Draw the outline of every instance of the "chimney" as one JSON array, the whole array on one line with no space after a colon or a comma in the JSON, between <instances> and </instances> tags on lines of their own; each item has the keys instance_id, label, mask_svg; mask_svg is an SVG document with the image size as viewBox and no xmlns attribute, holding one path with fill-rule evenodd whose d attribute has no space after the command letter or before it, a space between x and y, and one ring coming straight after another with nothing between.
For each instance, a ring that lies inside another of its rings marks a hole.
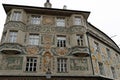
<instances>
[{"instance_id":1,"label":"chimney","mask_svg":"<svg viewBox=\"0 0 120 80\"><path fill-rule=\"evenodd\" d=\"M67 6L65 5L64 4L63 9L67 9Z\"/></svg>"},{"instance_id":2,"label":"chimney","mask_svg":"<svg viewBox=\"0 0 120 80\"><path fill-rule=\"evenodd\" d=\"M53 7L52 6L52 5L49 0L47 0L44 5L44 7L49 8Z\"/></svg>"}]
</instances>

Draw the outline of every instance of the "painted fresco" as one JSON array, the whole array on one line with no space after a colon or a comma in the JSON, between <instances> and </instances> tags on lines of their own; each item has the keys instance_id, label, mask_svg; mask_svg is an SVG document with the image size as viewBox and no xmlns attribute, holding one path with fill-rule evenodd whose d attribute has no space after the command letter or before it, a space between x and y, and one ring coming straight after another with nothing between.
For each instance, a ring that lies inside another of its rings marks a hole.
<instances>
[{"instance_id":1,"label":"painted fresco","mask_svg":"<svg viewBox=\"0 0 120 80\"><path fill-rule=\"evenodd\" d=\"M72 70L76 70L87 71L88 69L88 63L87 59L70 59L70 69Z\"/></svg>"},{"instance_id":2,"label":"painted fresco","mask_svg":"<svg viewBox=\"0 0 120 80\"><path fill-rule=\"evenodd\" d=\"M21 70L22 69L23 57L4 57L0 64L1 65L3 66L0 66L0 69L3 70Z\"/></svg>"}]
</instances>

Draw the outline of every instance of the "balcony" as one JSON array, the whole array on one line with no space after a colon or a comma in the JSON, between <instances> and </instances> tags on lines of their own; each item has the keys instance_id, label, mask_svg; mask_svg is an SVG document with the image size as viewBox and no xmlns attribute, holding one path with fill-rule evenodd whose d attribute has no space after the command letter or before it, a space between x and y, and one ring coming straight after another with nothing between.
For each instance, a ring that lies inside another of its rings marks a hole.
<instances>
[{"instance_id":1,"label":"balcony","mask_svg":"<svg viewBox=\"0 0 120 80\"><path fill-rule=\"evenodd\" d=\"M22 46L20 44L16 43L4 43L0 45L0 52L4 53L5 54L20 54L22 51Z\"/></svg>"},{"instance_id":2,"label":"balcony","mask_svg":"<svg viewBox=\"0 0 120 80\"><path fill-rule=\"evenodd\" d=\"M72 46L72 50L71 54L78 57L85 57L89 56L89 51L88 47L84 47L77 46L73 47Z\"/></svg>"}]
</instances>

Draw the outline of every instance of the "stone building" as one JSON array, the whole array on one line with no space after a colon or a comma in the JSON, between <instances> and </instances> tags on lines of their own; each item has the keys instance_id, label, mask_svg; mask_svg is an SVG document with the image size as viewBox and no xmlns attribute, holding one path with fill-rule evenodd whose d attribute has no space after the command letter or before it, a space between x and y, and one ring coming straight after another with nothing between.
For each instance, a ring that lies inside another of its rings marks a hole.
<instances>
[{"instance_id":1,"label":"stone building","mask_svg":"<svg viewBox=\"0 0 120 80\"><path fill-rule=\"evenodd\" d=\"M113 40L104 33L88 22L87 21L88 18L91 12L85 11L70 10L66 9L65 5L63 9L60 9L52 8L52 4L47 0L44 7L38 7L18 5L4 4L3 5L4 8L7 15L6 21L4 27L3 33L0 46L0 80L48 80L46 79L53 80L120 80L120 50L119 48Z\"/></svg>"}]
</instances>

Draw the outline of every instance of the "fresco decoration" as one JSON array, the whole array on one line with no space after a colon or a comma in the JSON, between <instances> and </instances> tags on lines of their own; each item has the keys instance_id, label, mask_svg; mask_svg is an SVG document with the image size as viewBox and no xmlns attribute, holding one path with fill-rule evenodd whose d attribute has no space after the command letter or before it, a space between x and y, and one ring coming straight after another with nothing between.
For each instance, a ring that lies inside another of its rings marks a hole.
<instances>
[{"instance_id":1,"label":"fresco decoration","mask_svg":"<svg viewBox=\"0 0 120 80\"><path fill-rule=\"evenodd\" d=\"M0 65L3 65L1 66L0 67L0 69L3 70L21 70L22 68L23 61L23 57L19 57L15 56L17 57L4 57L1 62Z\"/></svg>"},{"instance_id":2,"label":"fresco decoration","mask_svg":"<svg viewBox=\"0 0 120 80\"><path fill-rule=\"evenodd\" d=\"M79 70L80 71L88 71L88 63L87 59L79 58L81 59L70 59L70 69L75 71Z\"/></svg>"},{"instance_id":3,"label":"fresco decoration","mask_svg":"<svg viewBox=\"0 0 120 80\"><path fill-rule=\"evenodd\" d=\"M34 46L30 46L26 48L28 54L38 54L39 49L37 48L39 47Z\"/></svg>"},{"instance_id":4,"label":"fresco decoration","mask_svg":"<svg viewBox=\"0 0 120 80\"><path fill-rule=\"evenodd\" d=\"M47 68L51 69L51 65L52 63L51 62L53 57L50 52L45 52L42 59L43 63L42 61L43 65L43 72L45 72L49 69Z\"/></svg>"},{"instance_id":5,"label":"fresco decoration","mask_svg":"<svg viewBox=\"0 0 120 80\"><path fill-rule=\"evenodd\" d=\"M10 28L18 29L24 31L25 29L24 25L25 26L23 23L17 22L12 22L14 21L7 23L5 26L5 30L10 29L8 28L12 29Z\"/></svg>"},{"instance_id":6,"label":"fresco decoration","mask_svg":"<svg viewBox=\"0 0 120 80\"><path fill-rule=\"evenodd\" d=\"M40 27L39 29L40 26L34 25L31 25L27 26L27 31L36 32L36 31L40 31Z\"/></svg>"},{"instance_id":7,"label":"fresco decoration","mask_svg":"<svg viewBox=\"0 0 120 80\"><path fill-rule=\"evenodd\" d=\"M65 55L68 51L68 49L66 48L56 48L56 50L57 54L63 56L61 55Z\"/></svg>"},{"instance_id":8,"label":"fresco decoration","mask_svg":"<svg viewBox=\"0 0 120 80\"><path fill-rule=\"evenodd\" d=\"M54 25L55 21L54 17L48 16L43 16L43 24L46 25Z\"/></svg>"}]
</instances>

